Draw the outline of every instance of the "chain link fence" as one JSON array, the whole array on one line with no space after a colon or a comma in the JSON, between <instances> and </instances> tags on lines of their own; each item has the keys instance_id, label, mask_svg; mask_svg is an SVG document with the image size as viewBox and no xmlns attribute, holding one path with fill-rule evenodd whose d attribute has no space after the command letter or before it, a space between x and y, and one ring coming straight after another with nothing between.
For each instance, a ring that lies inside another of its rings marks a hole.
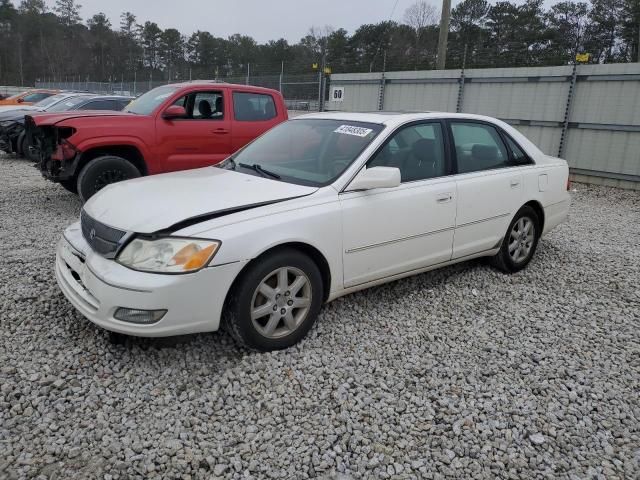
<instances>
[{"instance_id":1,"label":"chain link fence","mask_svg":"<svg viewBox=\"0 0 640 480\"><path fill-rule=\"evenodd\" d=\"M227 83L250 85L273 89L281 92L284 98L288 109L300 111L315 111L319 109L321 91L320 86L320 75L312 73L299 75L255 75L232 76L221 78L215 78L211 80ZM169 81L142 80L110 82L95 82L87 80L73 79L67 81L48 81L36 82L36 88L45 88L106 94L138 96L158 86L166 85ZM173 80L172 82L190 81L188 80Z\"/></svg>"}]
</instances>

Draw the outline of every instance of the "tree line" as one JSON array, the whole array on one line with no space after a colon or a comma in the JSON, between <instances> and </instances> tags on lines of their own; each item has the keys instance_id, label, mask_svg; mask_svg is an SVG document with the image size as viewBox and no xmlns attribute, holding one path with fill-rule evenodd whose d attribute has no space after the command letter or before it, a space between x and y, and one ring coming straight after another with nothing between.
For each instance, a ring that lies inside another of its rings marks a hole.
<instances>
[{"instance_id":1,"label":"tree line","mask_svg":"<svg viewBox=\"0 0 640 480\"><path fill-rule=\"evenodd\" d=\"M174 28L161 29L155 22L141 21L131 12L122 12L119 25L114 26L104 13L97 13L83 22L79 14L80 6L75 0L57 0L51 11L43 0L23 0L16 4L10 0L0 0L0 84L32 84L36 81L85 81L132 81L135 75L139 80L177 80L252 75L278 75L284 66L287 74L311 74L313 63L326 64L334 73L426 69L435 69L440 15L437 8L421 0L405 11L401 20L362 25L351 34L343 28L313 27L298 43L290 43L283 38L260 44L248 35L237 33L226 38L216 37L215 32L199 31L186 35ZM492 4L485 0L463 0L452 10L446 68L499 67L561 65L570 63L577 53L590 53L592 63L638 62L640 35L640 0L621 0L561 1L546 9L543 0L527 0L523 3L502 1Z\"/></svg>"}]
</instances>

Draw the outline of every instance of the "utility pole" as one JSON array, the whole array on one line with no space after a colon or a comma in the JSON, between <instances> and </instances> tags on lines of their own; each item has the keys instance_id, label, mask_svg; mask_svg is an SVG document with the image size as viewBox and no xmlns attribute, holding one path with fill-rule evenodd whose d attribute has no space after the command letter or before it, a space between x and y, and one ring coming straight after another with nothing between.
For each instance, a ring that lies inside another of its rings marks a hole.
<instances>
[{"instance_id":1,"label":"utility pole","mask_svg":"<svg viewBox=\"0 0 640 480\"><path fill-rule=\"evenodd\" d=\"M447 48L448 36L451 12L451 0L443 0L442 12L440 26L437 61L437 70L444 70L446 64Z\"/></svg>"},{"instance_id":2,"label":"utility pole","mask_svg":"<svg viewBox=\"0 0 640 480\"><path fill-rule=\"evenodd\" d=\"M321 55L321 64L319 70L319 87L318 112L324 112L325 94L325 73L324 73L326 66L326 45L327 37L322 38Z\"/></svg>"}]
</instances>

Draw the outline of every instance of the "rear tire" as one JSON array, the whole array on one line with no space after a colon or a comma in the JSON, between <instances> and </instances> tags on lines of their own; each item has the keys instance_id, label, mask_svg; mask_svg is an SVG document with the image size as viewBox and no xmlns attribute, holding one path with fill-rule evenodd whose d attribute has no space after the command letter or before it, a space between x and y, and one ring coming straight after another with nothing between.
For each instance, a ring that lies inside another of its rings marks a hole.
<instances>
[{"instance_id":1,"label":"rear tire","mask_svg":"<svg viewBox=\"0 0 640 480\"><path fill-rule=\"evenodd\" d=\"M516 214L513 219L508 228L499 252L490 260L493 266L507 273L514 273L519 271L526 267L531 260L536 250L541 233L540 222L538 216L533 208L524 205Z\"/></svg>"},{"instance_id":2,"label":"rear tire","mask_svg":"<svg viewBox=\"0 0 640 480\"><path fill-rule=\"evenodd\" d=\"M258 260L249 267L233 285L223 315L223 326L240 345L260 351L269 351L287 348L299 342L308 332L316 321L324 297L322 277L320 271L314 261L302 253L294 249L283 249Z\"/></svg>"},{"instance_id":3,"label":"rear tire","mask_svg":"<svg viewBox=\"0 0 640 480\"><path fill-rule=\"evenodd\" d=\"M109 155L95 158L89 161L82 169L77 180L77 191L82 201L85 202L101 189L110 184L138 177L142 174L132 163L125 159L120 157Z\"/></svg>"}]
</instances>

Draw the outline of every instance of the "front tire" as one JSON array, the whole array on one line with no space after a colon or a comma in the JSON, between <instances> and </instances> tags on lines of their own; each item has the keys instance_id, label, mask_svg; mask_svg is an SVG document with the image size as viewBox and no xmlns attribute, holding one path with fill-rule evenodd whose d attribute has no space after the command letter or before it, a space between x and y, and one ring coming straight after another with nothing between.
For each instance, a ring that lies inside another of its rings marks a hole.
<instances>
[{"instance_id":1,"label":"front tire","mask_svg":"<svg viewBox=\"0 0 640 480\"><path fill-rule=\"evenodd\" d=\"M287 348L299 342L307 333L316 321L324 297L322 277L317 265L307 256L294 249L283 249L258 260L245 271L232 288L223 316L223 326L234 338L242 346L261 351L269 351Z\"/></svg>"},{"instance_id":2,"label":"front tire","mask_svg":"<svg viewBox=\"0 0 640 480\"><path fill-rule=\"evenodd\" d=\"M103 156L91 160L82 168L77 180L77 191L82 201L85 202L101 189L110 184L138 177L142 174L131 162L123 158L115 156Z\"/></svg>"},{"instance_id":3,"label":"front tire","mask_svg":"<svg viewBox=\"0 0 640 480\"><path fill-rule=\"evenodd\" d=\"M517 213L510 224L501 246L500 250L491 260L492 264L499 269L508 273L514 273L519 271L526 267L531 260L536 250L541 233L540 221L538 216L534 209L528 206L523 206Z\"/></svg>"}]
</instances>

